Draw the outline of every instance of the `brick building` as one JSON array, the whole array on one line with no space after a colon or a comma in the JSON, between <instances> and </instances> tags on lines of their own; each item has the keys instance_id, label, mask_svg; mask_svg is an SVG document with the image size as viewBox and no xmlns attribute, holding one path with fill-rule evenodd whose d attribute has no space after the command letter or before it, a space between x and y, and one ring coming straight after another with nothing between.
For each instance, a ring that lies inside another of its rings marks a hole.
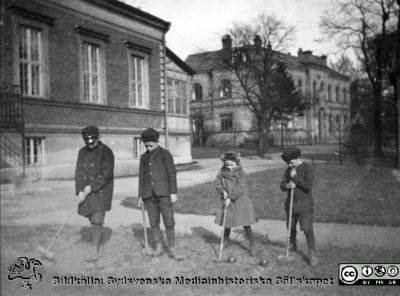
<instances>
[{"instance_id":1,"label":"brick building","mask_svg":"<svg viewBox=\"0 0 400 296\"><path fill-rule=\"evenodd\" d=\"M295 114L287 116L284 120L273 123L271 127L272 143L279 146L283 140L284 145L295 144L337 143L339 139L339 125L343 132L350 123L350 78L335 71L327 66L327 56L314 56L311 51L303 51L299 49L297 57L275 51L272 58L285 63L287 70L301 92L302 96L313 102L311 107L302 117ZM225 68L220 66L221 51L232 47L231 36L227 35L222 38L222 49L218 51L204 52L187 56L186 62L195 72L193 79L192 100L190 104L191 116L193 123L193 144L198 145L240 145L248 142L253 143L258 139L258 132L255 117L246 105L246 101L240 97L240 86L232 73Z\"/></svg>"},{"instance_id":2,"label":"brick building","mask_svg":"<svg viewBox=\"0 0 400 296\"><path fill-rule=\"evenodd\" d=\"M90 124L99 126L102 136L102 141L112 148L116 157L115 175L131 174L137 172L140 155L143 149L139 134L147 127L153 127L162 133L161 145L168 146L178 163L191 161L189 129L183 126L167 128L166 120L165 99L167 95L167 75L173 73L166 68L167 63L174 70L175 59L168 58L174 53L166 49L165 39L170 23L116 0L1 0L1 86L1 163L3 175L26 168L27 174L34 178L69 178L73 176L78 149L83 146L80 132L83 127ZM181 79L190 90L190 68L180 69ZM180 118L188 117L187 113L179 114ZM170 131L167 138L165 130Z\"/></svg>"}]
</instances>

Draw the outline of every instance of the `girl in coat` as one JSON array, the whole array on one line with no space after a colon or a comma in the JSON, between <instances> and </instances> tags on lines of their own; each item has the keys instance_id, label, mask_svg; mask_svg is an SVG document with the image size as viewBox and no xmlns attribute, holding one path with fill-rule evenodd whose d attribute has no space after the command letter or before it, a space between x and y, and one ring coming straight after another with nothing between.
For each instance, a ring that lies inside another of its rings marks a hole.
<instances>
[{"instance_id":1,"label":"girl in coat","mask_svg":"<svg viewBox=\"0 0 400 296\"><path fill-rule=\"evenodd\" d=\"M227 152L222 155L221 159L223 163L222 167L216 178L215 183L216 191L222 202L222 207L221 211L217 213L215 220L216 224L223 226L224 207L227 207L226 212L226 217L224 233L224 246L226 247L232 227L243 227L250 244L250 256L256 256L256 249L253 235L251 225L257 222L254 208L248 194L248 184L247 177L240 164L240 160L238 154L231 152Z\"/></svg>"}]
</instances>

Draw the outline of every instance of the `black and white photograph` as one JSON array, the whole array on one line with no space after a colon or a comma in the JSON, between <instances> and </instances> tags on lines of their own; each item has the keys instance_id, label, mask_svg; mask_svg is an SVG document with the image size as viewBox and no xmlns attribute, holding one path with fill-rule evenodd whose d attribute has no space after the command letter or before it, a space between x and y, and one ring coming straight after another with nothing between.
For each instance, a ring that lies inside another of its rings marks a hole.
<instances>
[{"instance_id":1,"label":"black and white photograph","mask_svg":"<svg viewBox=\"0 0 400 296\"><path fill-rule=\"evenodd\" d=\"M1 261L0 294L53 296L76 295L268 295L279 296L356 295L400 295L400 0L0 0L0 211Z\"/></svg>"}]
</instances>

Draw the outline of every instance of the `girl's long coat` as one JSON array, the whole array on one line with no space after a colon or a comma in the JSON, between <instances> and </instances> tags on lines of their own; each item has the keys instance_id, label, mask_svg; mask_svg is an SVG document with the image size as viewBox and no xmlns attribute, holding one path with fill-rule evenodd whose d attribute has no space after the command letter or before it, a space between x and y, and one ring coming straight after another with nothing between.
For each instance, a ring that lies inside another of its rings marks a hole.
<instances>
[{"instance_id":1,"label":"girl's long coat","mask_svg":"<svg viewBox=\"0 0 400 296\"><path fill-rule=\"evenodd\" d=\"M238 168L231 172L223 170L218 174L215 183L216 191L219 198L223 201L223 191L227 192L228 196L232 201L227 210L225 226L227 228L246 226L256 223L257 221L254 208L248 194L248 183L247 176L240 166ZM215 223L222 226L223 224L223 213L224 205L217 214L215 219Z\"/></svg>"}]
</instances>

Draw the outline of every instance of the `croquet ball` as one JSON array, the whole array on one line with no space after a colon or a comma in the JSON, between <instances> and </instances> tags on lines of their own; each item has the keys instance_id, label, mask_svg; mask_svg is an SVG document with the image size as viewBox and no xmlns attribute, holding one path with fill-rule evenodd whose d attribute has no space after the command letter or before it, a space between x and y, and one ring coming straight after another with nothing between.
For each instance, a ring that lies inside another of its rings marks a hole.
<instances>
[{"instance_id":1,"label":"croquet ball","mask_svg":"<svg viewBox=\"0 0 400 296\"><path fill-rule=\"evenodd\" d=\"M230 255L227 259L227 262L232 263L236 262L237 260L235 257L231 256Z\"/></svg>"},{"instance_id":2,"label":"croquet ball","mask_svg":"<svg viewBox=\"0 0 400 296\"><path fill-rule=\"evenodd\" d=\"M269 264L268 260L264 259L261 259L259 262L259 266L267 266Z\"/></svg>"}]
</instances>

